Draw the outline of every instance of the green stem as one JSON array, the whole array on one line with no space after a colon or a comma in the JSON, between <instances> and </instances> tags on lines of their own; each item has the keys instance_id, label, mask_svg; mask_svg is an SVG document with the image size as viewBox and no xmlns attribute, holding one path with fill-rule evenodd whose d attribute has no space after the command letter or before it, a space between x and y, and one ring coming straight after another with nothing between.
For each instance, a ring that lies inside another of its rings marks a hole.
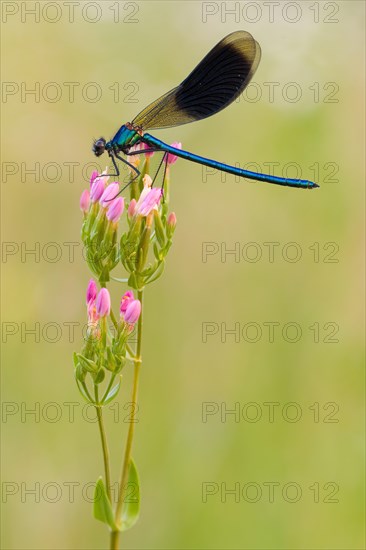
<instances>
[{"instance_id":1,"label":"green stem","mask_svg":"<svg viewBox=\"0 0 366 550\"><path fill-rule=\"evenodd\" d=\"M110 312L110 316L114 326L118 333L118 324L115 316L111 308Z\"/></svg>"},{"instance_id":2,"label":"green stem","mask_svg":"<svg viewBox=\"0 0 366 550\"><path fill-rule=\"evenodd\" d=\"M104 424L102 411L102 407L97 404L99 399L98 392L98 388L96 384L94 387L95 397L97 417L101 439L102 448L103 454L105 477L106 489L109 500L111 501L111 484L110 467L109 452L106 435Z\"/></svg>"},{"instance_id":3,"label":"green stem","mask_svg":"<svg viewBox=\"0 0 366 550\"><path fill-rule=\"evenodd\" d=\"M125 487L127 483L129 471L135 424L133 417L129 425L129 426L123 464L120 478L118 498L115 515L115 520L116 526L120 524L125 492ZM137 344L136 355L134 359L134 376L131 402L137 405L138 386L141 363L142 328L143 324L143 290L138 290L138 298L141 303L141 313L138 321ZM111 533L110 546L111 550L118 550L119 544L120 531L114 531Z\"/></svg>"},{"instance_id":4,"label":"green stem","mask_svg":"<svg viewBox=\"0 0 366 550\"><path fill-rule=\"evenodd\" d=\"M118 531L113 531L111 532L110 543L110 550L118 550L119 546L119 536L120 532Z\"/></svg>"}]
</instances>

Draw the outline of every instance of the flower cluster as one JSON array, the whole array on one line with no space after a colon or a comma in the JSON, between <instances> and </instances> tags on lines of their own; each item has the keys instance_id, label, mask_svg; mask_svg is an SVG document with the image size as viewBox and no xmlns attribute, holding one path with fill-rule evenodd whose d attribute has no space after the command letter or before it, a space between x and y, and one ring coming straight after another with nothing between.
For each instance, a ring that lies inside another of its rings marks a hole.
<instances>
[{"instance_id":1,"label":"flower cluster","mask_svg":"<svg viewBox=\"0 0 366 550\"><path fill-rule=\"evenodd\" d=\"M90 190L84 190L80 199L80 207L84 214L84 221L82 229L82 238L86 248L86 258L89 266L92 271L99 279L103 283L109 280L109 273L118 263L118 258L116 250L118 223L124 211L124 198L119 196L120 188L117 182L108 183L109 177L105 172L99 176L97 172L93 172L90 179Z\"/></svg>"},{"instance_id":2,"label":"flower cluster","mask_svg":"<svg viewBox=\"0 0 366 550\"><path fill-rule=\"evenodd\" d=\"M171 246L176 223L176 215L168 212L170 177L170 167L176 162L177 156L170 154L165 155L165 175L162 188L152 186L152 180L147 171L153 153L145 153L145 162L139 178L135 180L133 171L131 170L130 200L126 210L123 196L119 197L120 187L117 182L108 183L107 171L100 175L93 171L90 181L90 190L84 190L80 199L80 207L84 215L82 237L86 252L86 257L89 267L103 285L110 280L110 274L120 262L128 274L127 280L130 287L139 290L159 277L163 271L166 257ZM118 241L119 224L124 213L127 227ZM129 155L129 162L136 167L141 163L140 155ZM181 148L181 143L173 143L174 147ZM140 144L133 149L138 150Z\"/></svg>"},{"instance_id":3,"label":"flower cluster","mask_svg":"<svg viewBox=\"0 0 366 550\"><path fill-rule=\"evenodd\" d=\"M140 317L141 311L141 302L134 297L133 291L126 291L120 302L120 314L119 319L112 317L111 308L111 300L109 291L103 287L98 291L97 283L92 278L87 286L86 302L88 321L84 348L81 353L75 353L74 358L76 377L79 388L84 397L91 402L95 402L88 391L86 380L88 374L92 377L92 381L96 386L105 379L106 371L111 372L111 382L119 374L125 364L128 347L128 339ZM104 404L110 400L110 383L103 397L97 404ZM111 397L114 398L117 394L116 390Z\"/></svg>"}]
</instances>

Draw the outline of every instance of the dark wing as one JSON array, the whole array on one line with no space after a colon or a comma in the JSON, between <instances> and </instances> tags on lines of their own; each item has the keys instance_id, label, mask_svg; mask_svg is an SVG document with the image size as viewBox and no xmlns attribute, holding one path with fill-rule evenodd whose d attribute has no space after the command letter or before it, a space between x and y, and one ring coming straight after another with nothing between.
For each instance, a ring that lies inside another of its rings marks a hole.
<instances>
[{"instance_id":1,"label":"dark wing","mask_svg":"<svg viewBox=\"0 0 366 550\"><path fill-rule=\"evenodd\" d=\"M230 34L220 41L205 57L181 84L156 100L139 113L131 123L144 129L142 130L172 127L203 119L212 115L225 108L237 98L248 84L256 70L260 60L261 54L260 46L248 32L238 31Z\"/></svg>"}]
</instances>

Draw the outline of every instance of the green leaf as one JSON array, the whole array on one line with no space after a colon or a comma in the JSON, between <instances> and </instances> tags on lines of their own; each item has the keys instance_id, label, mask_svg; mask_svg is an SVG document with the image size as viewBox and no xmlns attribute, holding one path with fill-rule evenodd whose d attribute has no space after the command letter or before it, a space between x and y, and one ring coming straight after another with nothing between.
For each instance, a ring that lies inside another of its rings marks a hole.
<instances>
[{"instance_id":1,"label":"green leaf","mask_svg":"<svg viewBox=\"0 0 366 550\"><path fill-rule=\"evenodd\" d=\"M119 391L121 385L121 381L122 375L121 375L119 380L117 384L109 391L106 397L103 401L103 405L106 405L112 401L117 395Z\"/></svg>"},{"instance_id":2,"label":"green leaf","mask_svg":"<svg viewBox=\"0 0 366 550\"><path fill-rule=\"evenodd\" d=\"M113 530L116 530L112 507L105 488L102 477L100 477L96 484L94 495L94 505L93 512L96 519L105 523Z\"/></svg>"},{"instance_id":3,"label":"green leaf","mask_svg":"<svg viewBox=\"0 0 366 550\"><path fill-rule=\"evenodd\" d=\"M122 509L121 524L120 530L123 531L130 529L138 520L140 509L140 499L139 480L137 470L132 457L130 460L130 464L128 480L124 490L124 500Z\"/></svg>"}]
</instances>

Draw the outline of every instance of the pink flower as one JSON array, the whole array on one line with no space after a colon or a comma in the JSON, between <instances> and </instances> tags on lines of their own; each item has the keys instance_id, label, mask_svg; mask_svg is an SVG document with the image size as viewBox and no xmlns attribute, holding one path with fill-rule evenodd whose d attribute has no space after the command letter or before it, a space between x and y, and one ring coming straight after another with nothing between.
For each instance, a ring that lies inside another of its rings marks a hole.
<instances>
[{"instance_id":1,"label":"pink flower","mask_svg":"<svg viewBox=\"0 0 366 550\"><path fill-rule=\"evenodd\" d=\"M175 163L178 157L175 155L170 153L169 155L169 153L165 155L165 161L168 166L169 166ZM170 145L176 149L182 149L182 145L181 142L174 142Z\"/></svg>"},{"instance_id":2,"label":"pink flower","mask_svg":"<svg viewBox=\"0 0 366 550\"><path fill-rule=\"evenodd\" d=\"M173 212L171 212L168 217L167 220L167 224L171 229L175 228L177 221L176 214Z\"/></svg>"},{"instance_id":3,"label":"pink flower","mask_svg":"<svg viewBox=\"0 0 366 550\"><path fill-rule=\"evenodd\" d=\"M151 188L145 187L141 194L136 206L135 210L135 214L139 214L142 216L147 216L160 202L162 195L162 188Z\"/></svg>"},{"instance_id":4,"label":"pink flower","mask_svg":"<svg viewBox=\"0 0 366 550\"><path fill-rule=\"evenodd\" d=\"M91 186L90 195L90 200L94 203L98 201L102 195L105 189L105 184L103 179L101 178L97 178L96 180L95 178Z\"/></svg>"},{"instance_id":5,"label":"pink flower","mask_svg":"<svg viewBox=\"0 0 366 550\"><path fill-rule=\"evenodd\" d=\"M146 152L145 155L145 156L147 159L152 157L154 155L154 151L150 152Z\"/></svg>"},{"instance_id":6,"label":"pink flower","mask_svg":"<svg viewBox=\"0 0 366 550\"><path fill-rule=\"evenodd\" d=\"M93 171L90 178L90 187L91 189L92 185L97 177L98 177L98 173L97 171Z\"/></svg>"},{"instance_id":7,"label":"pink flower","mask_svg":"<svg viewBox=\"0 0 366 550\"><path fill-rule=\"evenodd\" d=\"M142 204L141 203L149 193L151 189L151 188L146 185L145 185L143 189L140 194L138 201L138 203Z\"/></svg>"},{"instance_id":8,"label":"pink flower","mask_svg":"<svg viewBox=\"0 0 366 550\"><path fill-rule=\"evenodd\" d=\"M88 326L96 327L99 317L96 310L95 302L90 302L87 307L88 317Z\"/></svg>"},{"instance_id":9,"label":"pink flower","mask_svg":"<svg viewBox=\"0 0 366 550\"><path fill-rule=\"evenodd\" d=\"M80 199L80 209L85 213L87 213L89 208L90 200L90 193L88 189L85 189L82 193Z\"/></svg>"},{"instance_id":10,"label":"pink flower","mask_svg":"<svg viewBox=\"0 0 366 550\"><path fill-rule=\"evenodd\" d=\"M96 312L98 316L103 317L109 315L110 311L111 303L109 291L105 288L102 288L99 292L96 298L96 302L95 304L96 308Z\"/></svg>"},{"instance_id":11,"label":"pink flower","mask_svg":"<svg viewBox=\"0 0 366 550\"><path fill-rule=\"evenodd\" d=\"M103 189L104 189L109 179L109 176L106 175L108 170L108 167L106 167L106 169L100 174L99 175L97 171L93 171L90 178L90 189L92 188L93 184L97 181L101 181L103 184Z\"/></svg>"},{"instance_id":12,"label":"pink flower","mask_svg":"<svg viewBox=\"0 0 366 550\"><path fill-rule=\"evenodd\" d=\"M123 212L124 208L124 200L122 197L118 197L111 202L109 204L107 212L107 219L110 221L115 223L118 222Z\"/></svg>"},{"instance_id":13,"label":"pink flower","mask_svg":"<svg viewBox=\"0 0 366 550\"><path fill-rule=\"evenodd\" d=\"M134 295L132 291L128 291L122 296L120 304L120 314L123 315L126 311L127 308L130 302L134 300Z\"/></svg>"},{"instance_id":14,"label":"pink flower","mask_svg":"<svg viewBox=\"0 0 366 550\"><path fill-rule=\"evenodd\" d=\"M128 304L126 310L124 314L124 318L125 322L132 325L136 323L140 316L141 310L141 304L139 300L131 300Z\"/></svg>"},{"instance_id":15,"label":"pink flower","mask_svg":"<svg viewBox=\"0 0 366 550\"><path fill-rule=\"evenodd\" d=\"M116 182L112 183L106 187L102 195L99 200L100 204L104 207L108 207L110 203L113 199L115 199L119 192L119 184Z\"/></svg>"},{"instance_id":16,"label":"pink flower","mask_svg":"<svg viewBox=\"0 0 366 550\"><path fill-rule=\"evenodd\" d=\"M97 294L97 285L94 279L90 279L88 284L86 296L86 303L88 304L95 301Z\"/></svg>"},{"instance_id":17,"label":"pink flower","mask_svg":"<svg viewBox=\"0 0 366 550\"><path fill-rule=\"evenodd\" d=\"M127 213L128 213L129 218L132 218L134 216L135 212L136 204L136 200L134 199L132 199L129 205Z\"/></svg>"}]
</instances>

